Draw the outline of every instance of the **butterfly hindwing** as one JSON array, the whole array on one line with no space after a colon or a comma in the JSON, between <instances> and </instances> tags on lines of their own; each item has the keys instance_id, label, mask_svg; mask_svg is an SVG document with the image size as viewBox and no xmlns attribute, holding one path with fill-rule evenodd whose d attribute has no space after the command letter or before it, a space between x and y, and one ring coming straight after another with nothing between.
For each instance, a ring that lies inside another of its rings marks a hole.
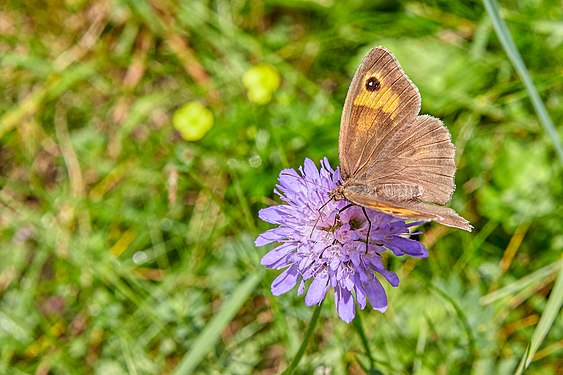
<instances>
[{"instance_id":1,"label":"butterfly hindwing","mask_svg":"<svg viewBox=\"0 0 563 375\"><path fill-rule=\"evenodd\" d=\"M411 219L427 221L435 221L444 225L470 231L473 229L469 222L458 214L451 208L435 205L419 202L395 202L377 199L373 197L359 194L351 193L347 195L347 199L354 203L364 207L407 219Z\"/></svg>"},{"instance_id":2,"label":"butterfly hindwing","mask_svg":"<svg viewBox=\"0 0 563 375\"><path fill-rule=\"evenodd\" d=\"M412 123L399 125L397 130L381 150L372 163L367 167L362 175L350 178L359 183L372 185L387 184L401 184L418 186L421 190L420 201L436 203L442 205L448 203L455 188L454 177L456 171L455 158L455 149L448 130L439 119L426 115L416 116Z\"/></svg>"}]
</instances>

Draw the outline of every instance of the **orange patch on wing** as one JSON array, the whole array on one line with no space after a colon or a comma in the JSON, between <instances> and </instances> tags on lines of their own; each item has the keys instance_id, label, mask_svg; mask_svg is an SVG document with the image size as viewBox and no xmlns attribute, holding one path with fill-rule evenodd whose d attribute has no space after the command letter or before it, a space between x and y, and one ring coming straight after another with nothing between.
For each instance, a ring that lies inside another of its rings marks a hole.
<instances>
[{"instance_id":1,"label":"orange patch on wing","mask_svg":"<svg viewBox=\"0 0 563 375\"><path fill-rule=\"evenodd\" d=\"M385 206L381 204L377 204L379 205L374 205L373 208L382 212L402 217L411 217L415 216L419 214L417 211L414 211L402 208Z\"/></svg>"},{"instance_id":2,"label":"orange patch on wing","mask_svg":"<svg viewBox=\"0 0 563 375\"><path fill-rule=\"evenodd\" d=\"M399 96L396 94L391 90L387 90L383 95L381 99L382 103L383 101L382 111L387 113L391 113L395 111L399 104ZM391 117L394 118L393 114Z\"/></svg>"},{"instance_id":3,"label":"orange patch on wing","mask_svg":"<svg viewBox=\"0 0 563 375\"><path fill-rule=\"evenodd\" d=\"M377 98L375 94L364 89L364 90L359 93L359 94L355 96L354 101L354 105L359 106L363 106L374 109L378 108L373 106Z\"/></svg>"},{"instance_id":4,"label":"orange patch on wing","mask_svg":"<svg viewBox=\"0 0 563 375\"><path fill-rule=\"evenodd\" d=\"M371 92L365 89L365 82L363 82L361 92L354 97L353 103L357 106L364 106L376 110L380 110L391 115L392 119L397 115L394 112L400 103L399 96L393 92L393 90L386 88L384 82L383 82L379 91L375 92Z\"/></svg>"},{"instance_id":5,"label":"orange patch on wing","mask_svg":"<svg viewBox=\"0 0 563 375\"><path fill-rule=\"evenodd\" d=\"M373 202L363 202L365 207L377 210L384 213L404 218L421 218L421 213L416 210L412 210L402 207L397 207L388 205L383 202L371 201ZM430 219L430 217L427 218Z\"/></svg>"}]
</instances>

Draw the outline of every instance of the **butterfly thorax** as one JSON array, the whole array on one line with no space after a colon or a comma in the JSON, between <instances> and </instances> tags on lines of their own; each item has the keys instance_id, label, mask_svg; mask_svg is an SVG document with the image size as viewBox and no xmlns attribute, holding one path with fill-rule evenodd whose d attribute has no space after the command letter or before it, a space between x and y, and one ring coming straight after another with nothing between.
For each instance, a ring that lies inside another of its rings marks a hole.
<instances>
[{"instance_id":1,"label":"butterfly thorax","mask_svg":"<svg viewBox=\"0 0 563 375\"><path fill-rule=\"evenodd\" d=\"M344 192L345 189L343 185L342 184L338 184L334 189L329 192L329 196L330 198L338 201L339 200L346 200L346 198Z\"/></svg>"},{"instance_id":2,"label":"butterfly thorax","mask_svg":"<svg viewBox=\"0 0 563 375\"><path fill-rule=\"evenodd\" d=\"M349 180L346 180L335 188L329 193L330 198L337 200L351 200L349 194L355 195L371 196L375 195L375 191L369 186L365 184L361 184L353 183Z\"/></svg>"}]
</instances>

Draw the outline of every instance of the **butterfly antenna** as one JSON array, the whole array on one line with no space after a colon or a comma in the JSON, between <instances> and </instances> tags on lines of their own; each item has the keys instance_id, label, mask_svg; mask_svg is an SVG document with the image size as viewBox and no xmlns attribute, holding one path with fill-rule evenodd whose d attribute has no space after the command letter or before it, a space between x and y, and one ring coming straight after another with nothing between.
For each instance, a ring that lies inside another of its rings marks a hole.
<instances>
[{"instance_id":1,"label":"butterfly antenna","mask_svg":"<svg viewBox=\"0 0 563 375\"><path fill-rule=\"evenodd\" d=\"M326 206L329 203L335 199L332 197L327 201L320 207L317 210L319 214L311 231L309 238L313 237L312 236L312 234L318 223L321 217L321 212Z\"/></svg>"},{"instance_id":2,"label":"butterfly antenna","mask_svg":"<svg viewBox=\"0 0 563 375\"><path fill-rule=\"evenodd\" d=\"M328 187L324 186L313 181L307 179L302 176L296 176L292 174L281 172L280 175L283 176L287 176L295 178L304 180L304 181L313 185L314 185L319 188L327 191L330 190Z\"/></svg>"},{"instance_id":3,"label":"butterfly antenna","mask_svg":"<svg viewBox=\"0 0 563 375\"><path fill-rule=\"evenodd\" d=\"M293 178L304 180L306 183L311 184L323 190L327 191L331 190L328 187L324 186L313 181L307 179L300 175L296 175L285 172L280 172L280 176L294 177ZM320 213L319 214L309 236L311 238L314 230L315 230L319 221L321 217L321 212L327 204L334 200L334 198L332 197L327 201L320 207L316 210Z\"/></svg>"}]
</instances>

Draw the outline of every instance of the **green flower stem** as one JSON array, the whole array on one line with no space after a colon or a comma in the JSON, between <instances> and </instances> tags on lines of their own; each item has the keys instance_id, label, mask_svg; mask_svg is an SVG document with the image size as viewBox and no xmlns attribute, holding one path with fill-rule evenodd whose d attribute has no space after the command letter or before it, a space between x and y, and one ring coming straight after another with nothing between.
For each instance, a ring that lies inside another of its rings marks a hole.
<instances>
[{"instance_id":1,"label":"green flower stem","mask_svg":"<svg viewBox=\"0 0 563 375\"><path fill-rule=\"evenodd\" d=\"M317 323L324 300L316 307L300 347L298 351L293 359L282 375L288 375L293 373L296 369L300 361L304 354Z\"/></svg>"},{"instance_id":2,"label":"green flower stem","mask_svg":"<svg viewBox=\"0 0 563 375\"><path fill-rule=\"evenodd\" d=\"M361 316L360 312L358 312L355 317L353 321L355 327L362 342L366 354L369 359L370 363L370 369L369 373L374 375L379 374L383 374L375 368L375 364L374 357L370 348L368 340L362 325Z\"/></svg>"}]
</instances>

